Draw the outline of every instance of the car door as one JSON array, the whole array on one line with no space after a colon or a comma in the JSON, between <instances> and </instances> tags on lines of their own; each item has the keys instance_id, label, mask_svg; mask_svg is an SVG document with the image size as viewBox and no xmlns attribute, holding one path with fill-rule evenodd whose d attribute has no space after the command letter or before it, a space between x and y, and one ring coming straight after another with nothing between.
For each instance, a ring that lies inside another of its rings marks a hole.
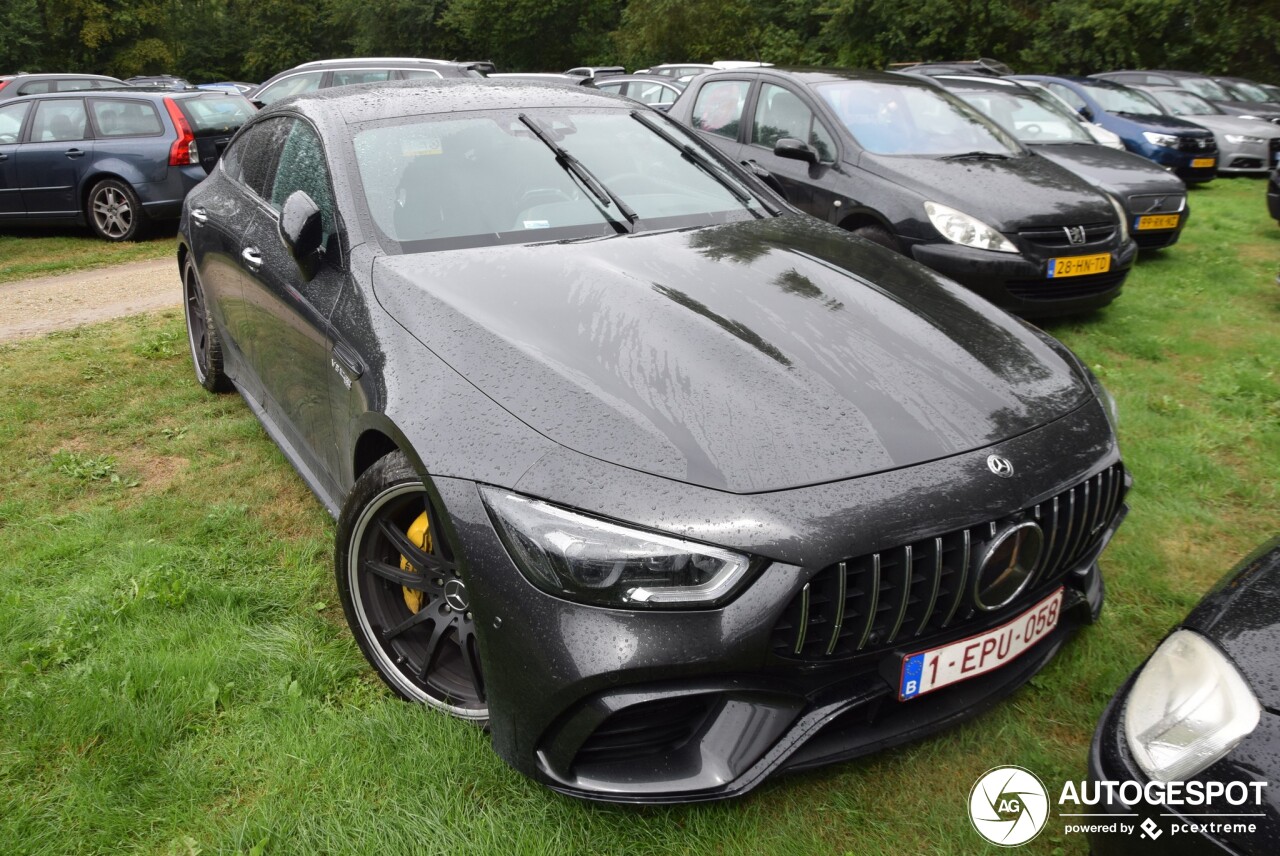
<instances>
[{"instance_id":1,"label":"car door","mask_svg":"<svg viewBox=\"0 0 1280 856\"><path fill-rule=\"evenodd\" d=\"M0 107L0 218L16 218L25 214L17 168L17 152L24 122L30 110L30 101L20 101Z\"/></svg>"},{"instance_id":2,"label":"car door","mask_svg":"<svg viewBox=\"0 0 1280 856\"><path fill-rule=\"evenodd\" d=\"M344 280L333 198L323 147L315 129L302 118L290 118L263 204L254 206L247 219L241 255L249 343L264 391L264 410L331 495L337 494L336 477L339 462L330 407L329 386L337 371L330 360L333 343L328 321ZM308 194L323 213L325 258L313 276L306 276L288 250L280 231L279 216L289 195L300 190Z\"/></svg>"},{"instance_id":3,"label":"car door","mask_svg":"<svg viewBox=\"0 0 1280 856\"><path fill-rule=\"evenodd\" d=\"M835 186L838 173L839 152L835 137L818 114L796 90L774 82L762 81L754 101L748 139L741 152L742 162L749 167L763 168L777 180L790 202L806 212L825 220L832 220L836 213L835 202L840 198ZM819 159L816 164L774 155L774 145L784 137L807 143Z\"/></svg>"},{"instance_id":4,"label":"car door","mask_svg":"<svg viewBox=\"0 0 1280 856\"><path fill-rule=\"evenodd\" d=\"M742 147L740 136L749 93L751 88L751 78L744 77L708 81L700 86L691 109L690 124L703 140L714 146L734 161L738 161Z\"/></svg>"},{"instance_id":5,"label":"car door","mask_svg":"<svg viewBox=\"0 0 1280 856\"><path fill-rule=\"evenodd\" d=\"M92 158L93 146L85 103L83 98L45 98L35 102L31 127L24 142L20 143L15 158L22 191L23 204L30 217L73 217L81 212L79 193L80 180Z\"/></svg>"}]
</instances>

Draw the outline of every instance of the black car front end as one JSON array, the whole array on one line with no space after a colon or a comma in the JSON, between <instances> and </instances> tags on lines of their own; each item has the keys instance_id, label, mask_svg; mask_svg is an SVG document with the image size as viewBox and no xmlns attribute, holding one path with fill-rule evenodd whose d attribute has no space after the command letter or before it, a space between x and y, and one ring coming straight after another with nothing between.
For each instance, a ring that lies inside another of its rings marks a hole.
<instances>
[{"instance_id":1,"label":"black car front end","mask_svg":"<svg viewBox=\"0 0 1280 856\"><path fill-rule=\"evenodd\" d=\"M1042 317L1082 313L1109 305L1118 295L1137 255L1138 245L1128 236L1126 226L1114 220L1091 223L1032 226L1004 235L1017 249L1017 253L1000 253L948 243L921 243L911 246L912 257L1006 309L1025 317ZM1075 260L1089 260L1097 273L1079 265Z\"/></svg>"},{"instance_id":2,"label":"black car front end","mask_svg":"<svg viewBox=\"0 0 1280 856\"><path fill-rule=\"evenodd\" d=\"M542 590L508 550L480 487L466 480L435 481L460 538L473 608L489 618L479 630L494 747L509 764L554 789L583 798L617 802L662 803L721 799L742 794L774 772L828 764L906 742L974 715L1015 690L1051 659L1075 630L1097 617L1104 591L1096 560L1124 516L1128 478L1110 442L1056 457L1081 434L1110 437L1102 407L1095 402L1039 430L990 448L898 472L779 493L737 496L699 490L656 511L647 502L623 512L646 525L682 518L684 505L702 509L691 527L732 533L727 546L753 555L751 581L728 602L709 609L613 608L571 601ZM1059 605L1057 625L1017 657L919 697L902 700L904 658L1022 624L1048 599ZM517 491L589 505L607 498L588 486L611 483L616 497L653 495L653 477L619 474L600 462L580 461L566 474L565 460L543 459L516 485ZM986 581L983 560L1008 531L1031 522L1043 533L1042 559L1014 597L989 609L977 605ZM994 453L1019 464L1013 485L989 471L987 461ZM825 508L820 522L803 509Z\"/></svg>"},{"instance_id":3,"label":"black car front end","mask_svg":"<svg viewBox=\"0 0 1280 856\"><path fill-rule=\"evenodd\" d=\"M1173 856L1210 853L1275 853L1280 847L1280 795L1275 786L1280 764L1280 702L1277 691L1278 662L1274 653L1280 640L1280 539L1274 539L1250 555L1231 571L1116 693L1099 721L1089 753L1090 785L1099 787L1100 800L1085 811L1122 816L1143 834L1093 833L1089 841L1094 855L1149 853Z\"/></svg>"}]
</instances>

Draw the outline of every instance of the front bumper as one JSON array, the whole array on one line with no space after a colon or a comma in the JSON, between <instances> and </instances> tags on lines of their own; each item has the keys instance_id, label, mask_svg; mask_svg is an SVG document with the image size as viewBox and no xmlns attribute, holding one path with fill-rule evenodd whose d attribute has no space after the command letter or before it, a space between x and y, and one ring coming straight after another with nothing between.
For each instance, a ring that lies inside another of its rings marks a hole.
<instances>
[{"instance_id":1,"label":"front bumper","mask_svg":"<svg viewBox=\"0 0 1280 856\"><path fill-rule=\"evenodd\" d=\"M1218 151L1188 152L1168 147L1152 145L1138 152L1160 165L1169 168L1187 184L1198 183L1214 179L1222 162ZM1195 161L1202 161L1212 158L1213 166L1192 166Z\"/></svg>"},{"instance_id":2,"label":"front bumper","mask_svg":"<svg viewBox=\"0 0 1280 856\"><path fill-rule=\"evenodd\" d=\"M1121 242L1113 240L1098 248L1074 248L1052 255L1048 252L997 253L948 243L918 243L911 248L915 259L972 290L1004 309L1028 318L1050 317L1083 313L1109 305L1119 294L1137 253L1137 245L1132 241ZM1047 278L1049 258L1091 254L1107 252L1112 256L1110 270L1105 273L1058 279Z\"/></svg>"},{"instance_id":3,"label":"front bumper","mask_svg":"<svg viewBox=\"0 0 1280 856\"><path fill-rule=\"evenodd\" d=\"M473 481L436 478L435 485L450 520L477 618L494 749L511 766L553 789L579 797L613 802L666 803L722 799L745 793L773 772L802 769L851 758L917 738L980 712L1020 686L1050 660L1075 630L1093 620L1101 606L1104 588L1095 560L1123 516L1122 508L1094 549L1081 556L1062 578L1025 593L1006 609L936 633L904 639L895 648L823 663L780 657L774 643L786 608L829 563L825 557L811 568L774 560L733 600L717 609L644 611L602 608L566 601L534 588L515 567L493 528ZM987 496L957 490L942 474L956 467L983 466L990 448L916 467L911 475L933 486L930 498L904 482L903 473L886 474L886 481L907 490L915 504L904 504L884 491L882 512L893 524L876 525L862 502L846 509L835 484L783 492L796 514L811 518L805 496L824 496L823 514L858 523L856 538L875 537L890 545L920 537L923 531L995 518ZM896 699L898 671L902 655L967 637L1010 620L1059 584L1066 590L1060 626L1015 660L998 669L905 703ZM1112 444L1082 448L1068 439L1082 431L1106 431L1100 408L1090 405L1050 425L1000 445L999 452L1029 463L1038 451L1037 474L1025 484L994 484L992 496L1004 497L995 517L1046 500L1064 487L1115 465L1119 459ZM765 518L770 497L723 496L740 516ZM929 507L927 520L910 509Z\"/></svg>"},{"instance_id":4,"label":"front bumper","mask_svg":"<svg viewBox=\"0 0 1280 856\"><path fill-rule=\"evenodd\" d=\"M1266 175L1273 167L1270 143L1265 139L1260 143L1247 143L1233 144L1219 139L1219 165L1218 170L1220 174L1241 174Z\"/></svg>"}]
</instances>

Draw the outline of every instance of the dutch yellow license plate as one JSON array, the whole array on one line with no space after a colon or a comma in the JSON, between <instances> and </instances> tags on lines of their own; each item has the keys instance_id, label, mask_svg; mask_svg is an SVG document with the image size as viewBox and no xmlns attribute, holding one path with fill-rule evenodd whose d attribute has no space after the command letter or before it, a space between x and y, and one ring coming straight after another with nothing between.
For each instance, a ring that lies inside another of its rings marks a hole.
<instances>
[{"instance_id":1,"label":"dutch yellow license plate","mask_svg":"<svg viewBox=\"0 0 1280 856\"><path fill-rule=\"evenodd\" d=\"M1191 167L1196 168L1206 168L1215 166L1216 162L1216 158L1197 158L1192 160Z\"/></svg>"},{"instance_id":2,"label":"dutch yellow license plate","mask_svg":"<svg viewBox=\"0 0 1280 856\"><path fill-rule=\"evenodd\" d=\"M1178 228L1180 218L1180 214L1162 214L1160 215L1143 215L1138 218L1136 229L1140 231L1145 230L1161 230Z\"/></svg>"},{"instance_id":3,"label":"dutch yellow license plate","mask_svg":"<svg viewBox=\"0 0 1280 856\"><path fill-rule=\"evenodd\" d=\"M1059 278L1104 273L1110 270L1111 258L1110 254L1102 254L1050 259L1048 266L1048 277L1053 278Z\"/></svg>"}]
</instances>

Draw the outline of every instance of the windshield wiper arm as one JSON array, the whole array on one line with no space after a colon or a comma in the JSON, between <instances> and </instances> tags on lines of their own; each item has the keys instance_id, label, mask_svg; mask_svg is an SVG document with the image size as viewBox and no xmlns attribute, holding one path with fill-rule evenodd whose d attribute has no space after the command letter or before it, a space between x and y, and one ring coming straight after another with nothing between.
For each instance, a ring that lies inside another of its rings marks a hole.
<instances>
[{"instance_id":1,"label":"windshield wiper arm","mask_svg":"<svg viewBox=\"0 0 1280 856\"><path fill-rule=\"evenodd\" d=\"M617 210L627 219L629 225L625 231L632 231L639 215L595 177L587 167L561 146L543 129L532 119L522 112L518 118L532 133L552 151L563 168L575 176L606 208L611 204L617 205ZM618 221L609 218L613 223Z\"/></svg>"},{"instance_id":2,"label":"windshield wiper arm","mask_svg":"<svg viewBox=\"0 0 1280 856\"><path fill-rule=\"evenodd\" d=\"M994 152L980 151L969 151L971 152L960 153L943 156L939 159L948 161L953 160L973 159L978 160L999 160L1010 159L1009 155Z\"/></svg>"},{"instance_id":3,"label":"windshield wiper arm","mask_svg":"<svg viewBox=\"0 0 1280 856\"><path fill-rule=\"evenodd\" d=\"M682 157L699 168L727 189L744 207L758 218L762 216L750 206L754 198L739 186L719 175L716 166L708 161L704 155L687 142L682 141L638 111L634 110L629 112L633 118L643 124L665 141L681 152ZM778 212L769 208L770 212L776 215ZM765 200L760 200L763 205Z\"/></svg>"}]
</instances>

